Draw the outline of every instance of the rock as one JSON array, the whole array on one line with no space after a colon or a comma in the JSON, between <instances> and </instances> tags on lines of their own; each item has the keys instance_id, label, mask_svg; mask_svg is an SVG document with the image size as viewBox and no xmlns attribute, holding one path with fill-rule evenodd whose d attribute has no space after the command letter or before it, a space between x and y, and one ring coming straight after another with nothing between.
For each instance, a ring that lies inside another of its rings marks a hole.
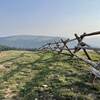
<instances>
[{"instance_id":1,"label":"rock","mask_svg":"<svg viewBox=\"0 0 100 100\"><path fill-rule=\"evenodd\" d=\"M49 86L47 85L42 85L42 87L47 88Z\"/></svg>"}]
</instances>

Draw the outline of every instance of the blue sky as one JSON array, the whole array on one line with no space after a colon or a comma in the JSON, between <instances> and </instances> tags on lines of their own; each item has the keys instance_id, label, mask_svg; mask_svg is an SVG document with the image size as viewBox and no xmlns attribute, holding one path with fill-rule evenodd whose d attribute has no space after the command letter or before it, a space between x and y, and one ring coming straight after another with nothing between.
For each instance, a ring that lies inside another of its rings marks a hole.
<instances>
[{"instance_id":1,"label":"blue sky","mask_svg":"<svg viewBox=\"0 0 100 100\"><path fill-rule=\"evenodd\" d=\"M30 34L35 35L42 35L57 36L61 36L72 37L74 33L80 33L87 32L91 32L100 30L100 0L0 0L0 34L1 36L10 35Z\"/></svg>"}]
</instances>

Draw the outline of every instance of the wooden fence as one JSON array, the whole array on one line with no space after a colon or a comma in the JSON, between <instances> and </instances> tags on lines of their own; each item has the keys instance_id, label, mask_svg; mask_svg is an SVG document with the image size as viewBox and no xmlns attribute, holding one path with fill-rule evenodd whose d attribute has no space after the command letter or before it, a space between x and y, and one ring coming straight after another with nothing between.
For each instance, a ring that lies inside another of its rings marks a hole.
<instances>
[{"instance_id":1,"label":"wooden fence","mask_svg":"<svg viewBox=\"0 0 100 100\"><path fill-rule=\"evenodd\" d=\"M48 43L39 48L39 50L48 51L48 50L51 51L55 51L59 53L57 54L60 54L64 51L62 50L69 52L70 56L72 57L76 57L81 60L85 62L85 63L90 65L91 67L90 71L92 74L94 78L93 79L93 83L96 77L100 78L100 71L99 72L98 68L100 69L100 62L98 61L99 62L94 62L88 53L88 50L91 50L99 54L100 54L100 48L91 47L91 46L84 42L83 41L84 38L87 37L93 36L96 35L100 35L100 31L97 32L89 33L88 34L84 33L83 34L79 36L76 34L75 33L75 38L73 39L67 39L65 40L61 39L60 41L56 41L51 43ZM84 58L77 55L76 52L79 52L80 50L84 50L83 51L85 54L87 58ZM68 46L68 43L72 42L76 41L77 41L77 43L75 47L71 48Z\"/></svg>"}]
</instances>

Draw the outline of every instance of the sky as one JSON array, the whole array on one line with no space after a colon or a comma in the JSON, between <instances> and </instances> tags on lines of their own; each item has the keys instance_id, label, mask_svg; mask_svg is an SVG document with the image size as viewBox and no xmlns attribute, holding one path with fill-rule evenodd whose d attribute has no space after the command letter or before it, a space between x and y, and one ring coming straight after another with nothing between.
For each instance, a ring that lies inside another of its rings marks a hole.
<instances>
[{"instance_id":1,"label":"sky","mask_svg":"<svg viewBox=\"0 0 100 100\"><path fill-rule=\"evenodd\" d=\"M100 0L0 0L0 36L15 35L39 35L54 36L73 37L73 34L76 33L81 34L84 32L88 33L90 32L99 31L100 29Z\"/></svg>"}]
</instances>

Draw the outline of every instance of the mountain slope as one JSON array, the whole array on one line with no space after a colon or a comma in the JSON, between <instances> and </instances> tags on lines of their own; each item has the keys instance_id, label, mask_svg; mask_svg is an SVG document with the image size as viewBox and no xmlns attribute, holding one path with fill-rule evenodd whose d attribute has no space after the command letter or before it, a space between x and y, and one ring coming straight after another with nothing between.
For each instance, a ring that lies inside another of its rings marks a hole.
<instances>
[{"instance_id":1,"label":"mountain slope","mask_svg":"<svg viewBox=\"0 0 100 100\"><path fill-rule=\"evenodd\" d=\"M42 46L43 45L48 42L52 42L57 41L61 39L61 37L56 37L44 36L40 36L26 35L20 35L18 36L14 36L4 37L0 37L0 45L8 46L8 47L23 48L34 48L32 49L37 48L38 48ZM94 47L99 47L100 49L100 44L99 46L100 42L100 37L99 36L97 37L92 37L86 38L82 41L84 41L88 44ZM74 42L68 43L68 46L72 48L76 46L77 45L77 41L72 41Z\"/></svg>"},{"instance_id":2,"label":"mountain slope","mask_svg":"<svg viewBox=\"0 0 100 100\"><path fill-rule=\"evenodd\" d=\"M42 45L43 45L48 42L53 42L54 40L58 40L61 38L57 37L43 36L34 36L26 35L22 35L20 36L16 36L2 37L0 39L0 43L1 45L5 45L10 47L25 48L38 48Z\"/></svg>"}]
</instances>

